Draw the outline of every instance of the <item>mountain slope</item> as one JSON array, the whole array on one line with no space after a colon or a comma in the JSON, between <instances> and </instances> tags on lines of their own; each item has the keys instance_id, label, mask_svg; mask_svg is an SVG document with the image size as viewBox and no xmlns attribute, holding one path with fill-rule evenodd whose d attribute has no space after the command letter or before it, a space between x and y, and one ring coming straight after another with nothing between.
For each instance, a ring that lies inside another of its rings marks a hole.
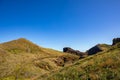
<instances>
[{"instance_id":1,"label":"mountain slope","mask_svg":"<svg viewBox=\"0 0 120 80\"><path fill-rule=\"evenodd\" d=\"M8 42L2 43L0 45L0 80L118 80L120 79L119 74L120 76L120 41L113 45L100 44L96 45L98 49L102 50L99 52L100 51L97 52L93 55L86 56L86 57L81 59L80 56L75 55L67 53L65 53L51 49L41 47L23 38L22 38ZM91 50L96 50L96 47L92 47L94 48L88 49Z\"/></svg>"},{"instance_id":2,"label":"mountain slope","mask_svg":"<svg viewBox=\"0 0 120 80\"><path fill-rule=\"evenodd\" d=\"M14 40L9 42L7 42L0 44L0 47L5 50L11 53L18 54L16 53L21 53L25 52L30 53L34 53L43 52L40 47L33 43L23 38L19 38L21 39Z\"/></svg>"},{"instance_id":3,"label":"mountain slope","mask_svg":"<svg viewBox=\"0 0 120 80\"><path fill-rule=\"evenodd\" d=\"M120 51L120 43L119 43L115 45L111 47L111 48L104 52L100 52L96 54L80 60L75 63L72 65L68 67L64 67L63 69L59 70L52 74L50 73L52 75L47 74L49 75L44 75L37 80L119 80L120 78Z\"/></svg>"},{"instance_id":4,"label":"mountain slope","mask_svg":"<svg viewBox=\"0 0 120 80\"><path fill-rule=\"evenodd\" d=\"M23 38L19 38L21 39L14 40L9 42L7 42L0 44L0 80L30 80L35 78L40 75L51 72L51 71L56 70L63 67L61 65L65 65L63 66L70 64L76 60L80 59L79 58L78 56L68 54L58 51L51 49L40 47L33 43ZM63 58L60 57L68 58L66 59L70 58L71 60L71 62L64 62ZM60 65L57 64L62 64Z\"/></svg>"}]
</instances>

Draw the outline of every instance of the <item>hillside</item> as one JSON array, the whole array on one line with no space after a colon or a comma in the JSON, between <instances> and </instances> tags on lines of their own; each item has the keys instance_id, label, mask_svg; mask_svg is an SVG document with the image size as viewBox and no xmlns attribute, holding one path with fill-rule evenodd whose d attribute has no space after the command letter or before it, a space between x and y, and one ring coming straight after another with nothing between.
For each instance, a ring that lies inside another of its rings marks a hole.
<instances>
[{"instance_id":1,"label":"hillside","mask_svg":"<svg viewBox=\"0 0 120 80\"><path fill-rule=\"evenodd\" d=\"M63 67L73 63L75 61L79 59L79 56L74 55L65 53L51 49L45 48L38 46L30 41L27 40L23 38L21 38L19 39L3 43L0 44L0 80L35 80L33 79L38 77L36 76L44 75L42 74L48 73L54 70L57 70ZM64 59L67 59L67 61L64 61Z\"/></svg>"},{"instance_id":2,"label":"hillside","mask_svg":"<svg viewBox=\"0 0 120 80\"><path fill-rule=\"evenodd\" d=\"M119 77L120 73L120 43L117 43L117 44L113 46L107 50L103 52L100 52L96 54L80 60L76 62L72 65L68 67L65 67L57 71L51 75L47 74L48 75L44 75L38 78L41 80L120 80L120 75Z\"/></svg>"},{"instance_id":3,"label":"hillside","mask_svg":"<svg viewBox=\"0 0 120 80\"><path fill-rule=\"evenodd\" d=\"M118 38L113 39L113 45L101 44L99 44L91 48L87 51L84 53L77 50L74 50L69 48L67 53L62 52L55 50L47 48L44 48L35 44L30 41L23 38L21 38L19 39L3 43L0 44L0 80L119 80L120 78L120 39ZM85 56L81 58L81 55L76 54L76 52L81 54L83 55L84 54ZM88 52L88 56L87 54ZM92 52L92 56L91 54Z\"/></svg>"}]
</instances>

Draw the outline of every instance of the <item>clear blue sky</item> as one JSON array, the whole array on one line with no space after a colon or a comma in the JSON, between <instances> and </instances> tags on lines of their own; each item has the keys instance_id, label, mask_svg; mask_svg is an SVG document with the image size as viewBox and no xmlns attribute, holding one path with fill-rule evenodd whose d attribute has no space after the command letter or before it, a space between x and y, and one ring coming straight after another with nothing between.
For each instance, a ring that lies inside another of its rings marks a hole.
<instances>
[{"instance_id":1,"label":"clear blue sky","mask_svg":"<svg viewBox=\"0 0 120 80\"><path fill-rule=\"evenodd\" d=\"M112 40L112 38L116 37L120 37L120 0L0 0L0 42L4 42L15 39L20 38L26 38L41 46L56 49L61 51L63 47L68 46L79 50L84 51L95 45L99 43L104 43L111 44Z\"/></svg>"}]
</instances>

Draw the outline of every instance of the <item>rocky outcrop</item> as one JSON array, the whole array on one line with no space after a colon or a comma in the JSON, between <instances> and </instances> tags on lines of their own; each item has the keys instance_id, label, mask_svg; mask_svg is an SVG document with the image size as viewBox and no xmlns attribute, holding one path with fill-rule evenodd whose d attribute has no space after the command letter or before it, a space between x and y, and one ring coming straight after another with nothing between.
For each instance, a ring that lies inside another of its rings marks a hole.
<instances>
[{"instance_id":1,"label":"rocky outcrop","mask_svg":"<svg viewBox=\"0 0 120 80\"><path fill-rule=\"evenodd\" d=\"M106 51L111 48L111 45L105 44L97 44L97 45L93 47L86 51L86 52L88 55L92 55L102 51Z\"/></svg>"},{"instance_id":2,"label":"rocky outcrop","mask_svg":"<svg viewBox=\"0 0 120 80\"><path fill-rule=\"evenodd\" d=\"M116 45L117 47L120 46L115 44L119 43L120 45L120 38L114 38L113 41L112 45L104 44L98 44L95 46L91 48L85 52L80 52L79 50L75 50L69 47L65 47L63 48L63 52L69 53L73 54L78 55L81 57L83 57L87 55L93 55L97 53L102 51L106 51L112 47L112 46Z\"/></svg>"},{"instance_id":3,"label":"rocky outcrop","mask_svg":"<svg viewBox=\"0 0 120 80\"><path fill-rule=\"evenodd\" d=\"M69 47L64 47L63 49L63 53L64 52L77 55L81 57L81 58L85 56L86 54L83 52L78 51L80 50L75 50Z\"/></svg>"},{"instance_id":4,"label":"rocky outcrop","mask_svg":"<svg viewBox=\"0 0 120 80\"><path fill-rule=\"evenodd\" d=\"M113 44L111 45L114 45L120 42L120 38L114 38L113 40Z\"/></svg>"},{"instance_id":5,"label":"rocky outcrop","mask_svg":"<svg viewBox=\"0 0 120 80\"><path fill-rule=\"evenodd\" d=\"M97 53L103 51L99 46L100 45L97 45L93 47L88 50L87 53L88 55L92 55Z\"/></svg>"},{"instance_id":6,"label":"rocky outcrop","mask_svg":"<svg viewBox=\"0 0 120 80\"><path fill-rule=\"evenodd\" d=\"M76 53L76 55L78 51L75 50L69 47L64 47L63 50L63 52L72 53Z\"/></svg>"}]
</instances>

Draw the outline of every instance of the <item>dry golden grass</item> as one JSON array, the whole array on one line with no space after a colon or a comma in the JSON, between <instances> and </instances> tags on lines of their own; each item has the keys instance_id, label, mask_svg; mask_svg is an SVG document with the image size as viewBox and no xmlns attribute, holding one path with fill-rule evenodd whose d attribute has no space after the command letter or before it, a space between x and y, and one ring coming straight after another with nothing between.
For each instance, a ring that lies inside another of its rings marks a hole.
<instances>
[{"instance_id":1,"label":"dry golden grass","mask_svg":"<svg viewBox=\"0 0 120 80\"><path fill-rule=\"evenodd\" d=\"M21 38L21 39L16 40L0 44L0 80L33 80L40 76L41 75L43 75L59 69L60 68L62 68L62 66L58 66L55 62L55 60L56 60L61 56L67 56L65 57L69 56L73 57L78 58L78 56L74 56L70 54L59 52L61 51L57 51L52 49L45 48L38 46L35 44L25 39Z\"/></svg>"},{"instance_id":2,"label":"dry golden grass","mask_svg":"<svg viewBox=\"0 0 120 80\"><path fill-rule=\"evenodd\" d=\"M109 50L104 51L92 56L90 56L86 58L80 60L76 62L72 65L65 67L60 70L59 70L46 78L42 78L42 77L38 79L44 80L42 79L47 80L59 80L57 79L62 80L119 80L120 78L119 74L120 76L120 46L119 48L120 43L118 46L118 44L110 48L107 49Z\"/></svg>"},{"instance_id":3,"label":"dry golden grass","mask_svg":"<svg viewBox=\"0 0 120 80\"><path fill-rule=\"evenodd\" d=\"M89 56L78 61L79 57L79 56L74 55L65 53L51 49L41 47L25 39L21 38L21 39L16 40L0 44L0 80L118 80L120 79L119 74L120 76L120 44L116 44L115 46L111 47L108 45L101 45L99 46L105 50L95 55Z\"/></svg>"}]
</instances>

